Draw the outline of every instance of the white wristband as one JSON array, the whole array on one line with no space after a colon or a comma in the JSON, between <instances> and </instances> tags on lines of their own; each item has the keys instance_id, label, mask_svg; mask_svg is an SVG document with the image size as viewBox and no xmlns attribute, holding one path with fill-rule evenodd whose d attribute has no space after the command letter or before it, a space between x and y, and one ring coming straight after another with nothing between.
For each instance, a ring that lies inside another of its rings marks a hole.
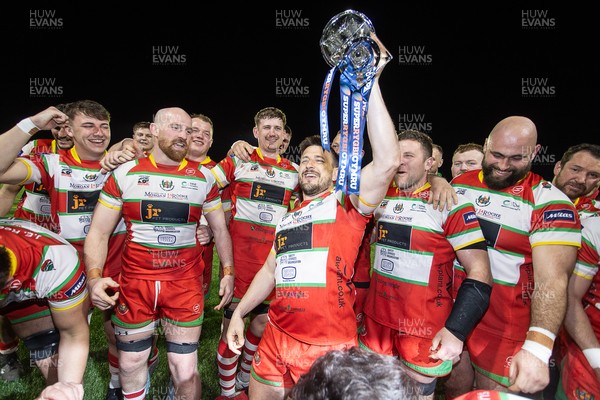
<instances>
[{"instance_id":1,"label":"white wristband","mask_svg":"<svg viewBox=\"0 0 600 400\"><path fill-rule=\"evenodd\" d=\"M530 340L525 340L524 344L522 345L522 349L526 350L531 353L546 364L548 364L550 358L552 354L552 350L541 344L537 342Z\"/></svg>"},{"instance_id":2,"label":"white wristband","mask_svg":"<svg viewBox=\"0 0 600 400\"><path fill-rule=\"evenodd\" d=\"M600 348L591 348L583 350L583 353L592 368L600 368Z\"/></svg>"},{"instance_id":3,"label":"white wristband","mask_svg":"<svg viewBox=\"0 0 600 400\"><path fill-rule=\"evenodd\" d=\"M32 121L31 118L26 118L22 120L16 125L16 126L24 132L31 136L40 130Z\"/></svg>"},{"instance_id":4,"label":"white wristband","mask_svg":"<svg viewBox=\"0 0 600 400\"><path fill-rule=\"evenodd\" d=\"M544 328L534 326L530 326L532 327L529 327L529 331L534 331L543 334L548 337L553 341L556 339L556 335L550 331Z\"/></svg>"}]
</instances>

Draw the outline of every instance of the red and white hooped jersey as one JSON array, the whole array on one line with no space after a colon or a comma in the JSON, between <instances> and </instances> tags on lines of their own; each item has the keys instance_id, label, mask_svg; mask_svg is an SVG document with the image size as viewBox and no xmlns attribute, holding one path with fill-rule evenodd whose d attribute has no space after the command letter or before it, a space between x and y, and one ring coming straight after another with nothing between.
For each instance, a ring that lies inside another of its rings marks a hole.
<instances>
[{"instance_id":1,"label":"red and white hooped jersey","mask_svg":"<svg viewBox=\"0 0 600 400\"><path fill-rule=\"evenodd\" d=\"M370 289L365 305L364 312L379 323L388 327L414 336L432 338L443 326L453 306L452 283L453 263L456 251L485 240L477 219L473 205L463 196L458 195L459 203L449 211L445 208L441 211L435 210L432 204L427 204L431 193L429 183L410 194L404 194L394 186L389 188L385 198L375 212L377 235Z\"/></svg>"},{"instance_id":2,"label":"red and white hooped jersey","mask_svg":"<svg viewBox=\"0 0 600 400\"><path fill-rule=\"evenodd\" d=\"M458 193L467 197L475 206L476 214L487 243L491 269L494 282L489 308L476 329L481 329L493 335L523 341L530 322L531 297L535 288L534 274L532 262L532 247L544 245L561 245L581 247L581 223L574 205L563 192L537 174L530 172L516 184L499 191L489 189L483 181L483 173L479 170L467 172L453 179L452 184Z\"/></svg>"},{"instance_id":3,"label":"red and white hooped jersey","mask_svg":"<svg viewBox=\"0 0 600 400\"><path fill-rule=\"evenodd\" d=\"M82 254L83 244L91 223L92 214L103 186L110 175L100 173L101 168L100 162L80 159L74 147L68 150L59 150L57 154L41 154L33 156L17 158L29 168L29 174L24 183L36 182L45 186L49 194L53 221L58 221L59 234L69 242ZM115 228L113 235L125 233L125 226L122 220Z\"/></svg>"},{"instance_id":4,"label":"red and white hooped jersey","mask_svg":"<svg viewBox=\"0 0 600 400\"><path fill-rule=\"evenodd\" d=\"M350 340L357 335L354 307L355 289L352 283L355 262L369 217L362 214L354 208L348 197L339 192L328 192L318 198L304 202L281 218L277 227L273 249L276 255L275 286L275 299L270 303L269 318L277 327L296 339L306 343L321 345L329 345L338 344Z\"/></svg>"},{"instance_id":5,"label":"red and white hooped jersey","mask_svg":"<svg viewBox=\"0 0 600 400\"><path fill-rule=\"evenodd\" d=\"M57 227L52 222L50 199L47 189L44 185L33 182L28 184L24 185L24 190L14 213L14 218L26 219L53 231L57 231ZM33 154L52 154L57 152L56 140L50 139L37 139L29 142L23 147L19 156L25 156Z\"/></svg>"},{"instance_id":6,"label":"red and white hooped jersey","mask_svg":"<svg viewBox=\"0 0 600 400\"><path fill-rule=\"evenodd\" d=\"M201 260L202 248L196 237L196 230L203 212L208 213L221 207L219 192L214 178L209 169L196 162L185 159L177 166L157 164L151 156L125 163L115 169L103 189L99 201L108 208L121 209L127 228L127 237L123 257L122 274L139 279L164 280L177 280L189 278L197 278L203 271Z\"/></svg>"},{"instance_id":7,"label":"red and white hooped jersey","mask_svg":"<svg viewBox=\"0 0 600 400\"><path fill-rule=\"evenodd\" d=\"M280 218L288 211L292 195L299 192L297 168L287 159L280 157L273 159L263 156L258 147L251 155L249 162L245 162L235 157L227 157L219 162L216 167L211 169L220 187L229 187L231 199L231 207L232 215L229 227L233 243L234 256L236 260L244 260L259 264L266 260L273 243L275 227Z\"/></svg>"},{"instance_id":8,"label":"red and white hooped jersey","mask_svg":"<svg viewBox=\"0 0 600 400\"><path fill-rule=\"evenodd\" d=\"M0 291L0 308L10 303L34 299L47 299L51 308L56 309L68 309L78 304L88 296L85 271L80 263L76 249L64 239L55 233L27 220L9 219L0 219L0 246L7 248L11 264L9 274L9 279L6 284Z\"/></svg>"},{"instance_id":9,"label":"red and white hooped jersey","mask_svg":"<svg viewBox=\"0 0 600 400\"><path fill-rule=\"evenodd\" d=\"M582 220L582 247L578 253L578 259L573 273L591 281L590 287L582 300L584 307L597 338L600 338L600 274L598 273L600 266L600 216L596 215Z\"/></svg>"}]
</instances>

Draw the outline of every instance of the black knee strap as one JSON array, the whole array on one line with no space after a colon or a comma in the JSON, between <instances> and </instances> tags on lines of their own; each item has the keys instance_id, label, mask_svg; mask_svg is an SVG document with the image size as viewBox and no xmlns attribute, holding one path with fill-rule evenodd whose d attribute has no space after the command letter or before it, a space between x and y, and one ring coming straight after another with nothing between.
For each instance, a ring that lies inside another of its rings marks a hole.
<instances>
[{"instance_id":1,"label":"black knee strap","mask_svg":"<svg viewBox=\"0 0 600 400\"><path fill-rule=\"evenodd\" d=\"M437 378L432 381L433 382L427 383L419 383L419 385L422 391L421 390L421 395L423 396L427 396L432 395L435 391L437 383Z\"/></svg>"},{"instance_id":2,"label":"black knee strap","mask_svg":"<svg viewBox=\"0 0 600 400\"><path fill-rule=\"evenodd\" d=\"M230 307L226 307L224 311L224 318L228 319L230 320L232 316L234 309L233 311Z\"/></svg>"},{"instance_id":3,"label":"black knee strap","mask_svg":"<svg viewBox=\"0 0 600 400\"><path fill-rule=\"evenodd\" d=\"M195 352L198 348L198 342L184 343L177 343L166 341L166 348L167 352L179 354L189 354Z\"/></svg>"},{"instance_id":4,"label":"black knee strap","mask_svg":"<svg viewBox=\"0 0 600 400\"><path fill-rule=\"evenodd\" d=\"M28 336L22 340L29 351L31 360L38 361L48 358L57 353L60 339L60 335L57 329L50 330L44 331Z\"/></svg>"},{"instance_id":5,"label":"black knee strap","mask_svg":"<svg viewBox=\"0 0 600 400\"><path fill-rule=\"evenodd\" d=\"M125 342L123 341L117 340L116 345L117 349L122 351L129 352L141 352L146 350L152 347L153 341L153 337L151 336L144 339Z\"/></svg>"}]
</instances>

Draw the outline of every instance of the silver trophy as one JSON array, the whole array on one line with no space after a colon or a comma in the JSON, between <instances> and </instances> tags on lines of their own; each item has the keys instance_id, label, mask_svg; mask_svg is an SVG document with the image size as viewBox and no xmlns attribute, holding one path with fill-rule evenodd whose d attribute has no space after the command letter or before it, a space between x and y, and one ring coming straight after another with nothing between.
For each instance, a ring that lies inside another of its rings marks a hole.
<instances>
[{"instance_id":1,"label":"silver trophy","mask_svg":"<svg viewBox=\"0 0 600 400\"><path fill-rule=\"evenodd\" d=\"M331 67L337 67L352 83L357 89L362 87L375 76L378 71L385 63L380 66L380 60L383 56L387 62L392 58L390 54L376 37L374 27L368 17L357 11L350 9L336 15L329 21L323 30L320 42L322 56Z\"/></svg>"}]
</instances>

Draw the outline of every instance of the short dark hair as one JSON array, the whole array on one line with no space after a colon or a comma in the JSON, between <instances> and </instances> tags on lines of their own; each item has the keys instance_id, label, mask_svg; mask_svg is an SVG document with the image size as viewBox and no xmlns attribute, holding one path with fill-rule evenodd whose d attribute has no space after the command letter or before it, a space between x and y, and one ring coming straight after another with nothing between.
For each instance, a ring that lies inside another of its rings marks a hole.
<instances>
[{"instance_id":1,"label":"short dark hair","mask_svg":"<svg viewBox=\"0 0 600 400\"><path fill-rule=\"evenodd\" d=\"M106 108L98 102L91 100L80 100L67 104L64 113L72 120L77 114L81 114L100 120L105 120L110 122L110 114Z\"/></svg>"},{"instance_id":2,"label":"short dark hair","mask_svg":"<svg viewBox=\"0 0 600 400\"><path fill-rule=\"evenodd\" d=\"M587 152L595 158L600 160L600 145L587 143L582 143L580 144L574 145L570 147L564 152L562 157L560 161L562 166L569 162L575 154L583 151Z\"/></svg>"},{"instance_id":3,"label":"short dark hair","mask_svg":"<svg viewBox=\"0 0 600 400\"><path fill-rule=\"evenodd\" d=\"M397 134L398 141L405 140L413 140L419 142L424 149L426 158L428 158L432 156L433 147L434 145L430 136L426 133L416 130L403 130Z\"/></svg>"},{"instance_id":4,"label":"short dark hair","mask_svg":"<svg viewBox=\"0 0 600 400\"><path fill-rule=\"evenodd\" d=\"M462 153L473 150L479 151L480 153L484 154L483 147L482 145L477 143L470 142L468 143L461 144L454 150L453 155L454 155Z\"/></svg>"},{"instance_id":5,"label":"short dark hair","mask_svg":"<svg viewBox=\"0 0 600 400\"><path fill-rule=\"evenodd\" d=\"M145 128L149 129L151 123L147 121L142 121L135 123L133 126L133 132L137 131L139 129L145 129Z\"/></svg>"},{"instance_id":6,"label":"short dark hair","mask_svg":"<svg viewBox=\"0 0 600 400\"><path fill-rule=\"evenodd\" d=\"M320 135L313 135L305 137L301 142L299 146L300 150L300 158L307 148L311 146L318 146L322 147L322 144ZM330 151L332 157L333 168L338 167L338 158L335 152Z\"/></svg>"},{"instance_id":7,"label":"short dark hair","mask_svg":"<svg viewBox=\"0 0 600 400\"><path fill-rule=\"evenodd\" d=\"M397 357L382 355L357 347L353 347L348 350L333 350L318 358L311 367L308 373L302 376L290 392L290 398L297 400L381 400L419 398L420 387L403 369Z\"/></svg>"},{"instance_id":8,"label":"short dark hair","mask_svg":"<svg viewBox=\"0 0 600 400\"><path fill-rule=\"evenodd\" d=\"M287 123L286 114L281 110L275 107L267 107L260 110L256 113L254 118L255 126L259 126L259 121L263 119L268 119L277 118L282 119L284 127Z\"/></svg>"},{"instance_id":9,"label":"short dark hair","mask_svg":"<svg viewBox=\"0 0 600 400\"><path fill-rule=\"evenodd\" d=\"M292 130L291 128L287 123L284 127L284 131L290 135L290 139L292 136Z\"/></svg>"},{"instance_id":10,"label":"short dark hair","mask_svg":"<svg viewBox=\"0 0 600 400\"><path fill-rule=\"evenodd\" d=\"M213 122L210 117L200 113L194 113L189 115L192 119L195 118L199 119L209 124L210 124L211 127L214 127Z\"/></svg>"}]
</instances>

